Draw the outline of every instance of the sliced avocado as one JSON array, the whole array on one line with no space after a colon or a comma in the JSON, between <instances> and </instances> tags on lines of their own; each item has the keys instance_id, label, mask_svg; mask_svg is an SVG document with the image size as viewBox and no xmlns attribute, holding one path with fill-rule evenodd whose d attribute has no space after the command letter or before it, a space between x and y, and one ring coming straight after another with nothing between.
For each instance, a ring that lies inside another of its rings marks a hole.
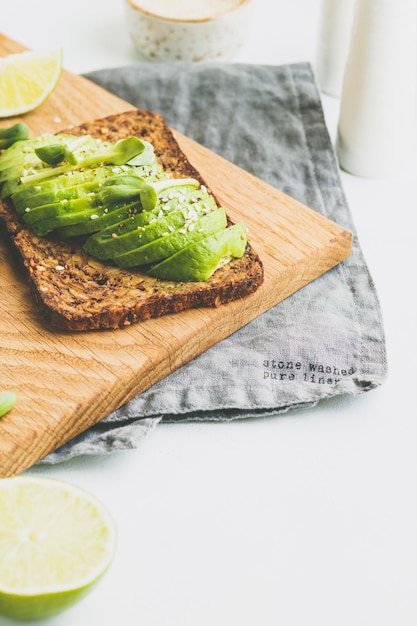
<instances>
[{"instance_id":1,"label":"sliced avocado","mask_svg":"<svg viewBox=\"0 0 417 626\"><path fill-rule=\"evenodd\" d=\"M78 137L70 135L54 135L46 134L35 138L16 143L4 152L0 158L0 181L12 180L16 180L26 175L32 170L37 171L49 170L54 169L42 162L35 152L35 150L46 146L55 144L58 139L70 150L82 155L86 153L90 154L93 150L97 150L97 145L101 146L104 144L97 144L97 141L88 136Z\"/></svg>"},{"instance_id":2,"label":"sliced avocado","mask_svg":"<svg viewBox=\"0 0 417 626\"><path fill-rule=\"evenodd\" d=\"M178 281L207 281L223 262L227 262L232 258L239 258L243 256L247 243L247 234L245 224L239 223L187 246L168 258L150 268L148 273L160 279Z\"/></svg>"},{"instance_id":3,"label":"sliced avocado","mask_svg":"<svg viewBox=\"0 0 417 626\"><path fill-rule=\"evenodd\" d=\"M139 137L130 136L121 139L113 144L106 142L96 142L94 149L89 149L82 151L73 151L68 146L68 150L71 154L71 159L53 166L38 167L34 168L28 172L20 174L20 180L24 183L36 183L55 176L72 171L79 171L92 166L102 164L112 164L117 167L124 166L131 159L145 150L145 145ZM46 165L42 161L41 165Z\"/></svg>"},{"instance_id":4,"label":"sliced avocado","mask_svg":"<svg viewBox=\"0 0 417 626\"><path fill-rule=\"evenodd\" d=\"M93 176L88 169L84 171L84 176L78 176L79 184L72 184L74 176L60 176L49 179L43 184L31 185L29 189L23 188L10 197L18 213L22 213L28 208L34 208L38 206L65 200L71 200L88 195L97 194L97 203L115 207L130 203L139 198L139 192L137 187L144 179L133 174L120 176L114 175L111 168L103 168L99 167L92 170ZM123 180L123 184L118 182L119 178ZM133 180L137 184L135 189Z\"/></svg>"},{"instance_id":5,"label":"sliced avocado","mask_svg":"<svg viewBox=\"0 0 417 626\"><path fill-rule=\"evenodd\" d=\"M36 178L36 182L42 182L49 176L54 177L64 170L76 173L81 167L85 168L88 161L89 167L94 164L94 159L102 155L101 165L111 162L115 168L124 168L119 170L121 172L125 169L136 170L140 175L149 176L152 181L158 180L163 174L161 165L156 162L152 145L147 142L134 137L127 138L114 144L96 140L89 136L77 136L61 134L53 135L46 134L35 138L17 142L7 149L0 156L0 187L2 187L2 197L7 197L18 189L21 177L30 179L24 182L29 183L31 178ZM44 149L52 148L58 141L64 148L64 153L72 155L74 162L62 167L48 165L40 159L35 150L39 153ZM130 159L132 164L124 162L124 157L129 158L129 153L138 155ZM124 145L123 150L117 147L122 144ZM141 154L137 154L140 150L139 143L142 148ZM3 189L8 182L8 189ZM118 162L123 160L123 164Z\"/></svg>"},{"instance_id":6,"label":"sliced avocado","mask_svg":"<svg viewBox=\"0 0 417 626\"><path fill-rule=\"evenodd\" d=\"M70 212L66 214L62 214L58 216L53 216L37 221L31 225L31 229L39 236L43 236L59 228L71 226L87 222L89 220L94 221L100 217L103 213L103 208L93 208Z\"/></svg>"},{"instance_id":7,"label":"sliced avocado","mask_svg":"<svg viewBox=\"0 0 417 626\"><path fill-rule=\"evenodd\" d=\"M12 197L16 197L20 199L24 197L29 197L33 194L49 191L52 193L57 189L65 189L76 185L94 181L103 182L109 177L114 175L113 170L114 166L96 166L80 171L76 171L60 175L46 179L37 183L22 183L20 179L6 182L2 188L2 198Z\"/></svg>"},{"instance_id":8,"label":"sliced avocado","mask_svg":"<svg viewBox=\"0 0 417 626\"><path fill-rule=\"evenodd\" d=\"M158 181L154 183L148 182L141 187L140 192L140 198L145 211L149 211L154 209L158 205L160 194L166 194L170 195L173 190L177 190L186 187L193 186L196 190L199 186L199 182L195 179L191 178L181 179L176 179L166 178L166 179Z\"/></svg>"},{"instance_id":9,"label":"sliced avocado","mask_svg":"<svg viewBox=\"0 0 417 626\"><path fill-rule=\"evenodd\" d=\"M198 218L198 213L188 206L177 209L161 217L156 216L147 224L142 225L127 233L114 236L101 245L101 249L95 251L99 259L112 259L114 255L128 253L141 247L156 239L168 234L181 228L185 229L188 223L195 223Z\"/></svg>"},{"instance_id":10,"label":"sliced avocado","mask_svg":"<svg viewBox=\"0 0 417 626\"><path fill-rule=\"evenodd\" d=\"M102 257L98 255L106 254L104 245L126 234L148 225L158 219L163 218L167 215L184 206L194 206L196 210L203 212L217 207L213 198L208 199L204 198L204 203L200 202L200 195L195 196L196 192L195 187L188 187L171 193L169 197L164 197L159 202L156 208L151 211L145 211L118 223L116 222L89 237L84 246L85 251L98 258L111 258L107 256ZM111 242L110 250L114 244Z\"/></svg>"},{"instance_id":11,"label":"sliced avocado","mask_svg":"<svg viewBox=\"0 0 417 626\"><path fill-rule=\"evenodd\" d=\"M95 148L98 144L97 140L88 135L79 136L70 134L62 133L55 134L45 133L35 137L29 138L15 143L4 152L0 157L0 170L3 169L3 165L15 161L20 161L26 158L33 158L34 150L42 146L56 144L58 140L63 143L73 151L76 150L85 152L87 148ZM101 146L103 142L99 142Z\"/></svg>"},{"instance_id":12,"label":"sliced avocado","mask_svg":"<svg viewBox=\"0 0 417 626\"><path fill-rule=\"evenodd\" d=\"M57 189L53 192L49 191L39 192L29 196L25 194L21 198L17 197L18 194L14 194L11 199L17 212L21 214L25 212L28 209L33 209L37 207L64 201L73 200L78 198L87 196L91 197L95 195L100 188L100 184L95 181L89 182L61 189Z\"/></svg>"},{"instance_id":13,"label":"sliced avocado","mask_svg":"<svg viewBox=\"0 0 417 626\"><path fill-rule=\"evenodd\" d=\"M25 211L22 215L22 217L26 224L31 226L42 220L48 219L53 217L55 220L56 226L60 226L59 219L62 215L63 218L69 214L78 212L93 208L93 198L89 196L82 197L72 200L57 202L33 208Z\"/></svg>"},{"instance_id":14,"label":"sliced avocado","mask_svg":"<svg viewBox=\"0 0 417 626\"><path fill-rule=\"evenodd\" d=\"M9 165L8 163L4 164L4 168L0 170L0 185L2 188L2 195L3 193L3 186L7 183L17 183L26 171L31 171L34 167L39 165L42 167L41 162L35 154L33 158L26 157L25 159L22 155L22 160L12 161Z\"/></svg>"},{"instance_id":15,"label":"sliced avocado","mask_svg":"<svg viewBox=\"0 0 417 626\"><path fill-rule=\"evenodd\" d=\"M83 247L85 251L95 257L100 258L100 253L102 253L104 244L119 236L132 231L147 224L152 220L157 218L157 211L152 212L142 212L133 215L129 215L123 219L111 223L101 229L88 237Z\"/></svg>"},{"instance_id":16,"label":"sliced avocado","mask_svg":"<svg viewBox=\"0 0 417 626\"><path fill-rule=\"evenodd\" d=\"M41 181L38 184L20 183L17 188L11 195L11 200L15 206L21 206L26 203L28 207L48 203L43 201L44 198L48 199L48 193L51 198L50 202L67 197L66 192L72 193L75 188L82 188L93 183L99 186L115 174L112 172L113 166L94 167L78 172L64 174Z\"/></svg>"},{"instance_id":17,"label":"sliced avocado","mask_svg":"<svg viewBox=\"0 0 417 626\"><path fill-rule=\"evenodd\" d=\"M31 140L18 140L0 154L0 191L3 198L11 198L16 210L37 235L42 236L55 229L61 237L88 236L83 249L101 259L111 259L120 267L147 266L150 274L162 279L178 281L205 281L223 264L244 254L247 243L246 227L241 223L227 228L227 215L207 190L195 179L171 179L156 161L153 146L136 137L129 137L114 144L98 141L88 136L45 135Z\"/></svg>"},{"instance_id":18,"label":"sliced avocado","mask_svg":"<svg viewBox=\"0 0 417 626\"><path fill-rule=\"evenodd\" d=\"M136 215L142 211L142 207L140 203L136 202L114 208L110 210L106 207L101 207L100 214L96 213L91 215L89 219L73 225L58 227L57 231L59 235L65 238L96 233L109 226L114 230L115 225Z\"/></svg>"},{"instance_id":19,"label":"sliced avocado","mask_svg":"<svg viewBox=\"0 0 417 626\"><path fill-rule=\"evenodd\" d=\"M107 165L112 164L117 167L121 167L130 159L145 149L145 144L138 138L133 136L122 139L114 144L109 142L99 141L89 136L62 135L42 136L22 147L22 154L9 154L0 165L0 185L6 182L37 183L60 174L84 170L88 167L96 165ZM65 161L56 165L50 165L41 160L36 153L41 148L47 148L56 145L57 140L61 142L66 150L71 156L70 161Z\"/></svg>"},{"instance_id":20,"label":"sliced avocado","mask_svg":"<svg viewBox=\"0 0 417 626\"><path fill-rule=\"evenodd\" d=\"M226 228L227 222L225 210L221 207L206 214L200 215L197 220L190 220L185 222L184 226L154 240L147 244L120 254L120 252L113 257L114 262L120 267L126 268L141 265L146 265L161 261L166 258L171 256L181 249L214 233Z\"/></svg>"}]
</instances>

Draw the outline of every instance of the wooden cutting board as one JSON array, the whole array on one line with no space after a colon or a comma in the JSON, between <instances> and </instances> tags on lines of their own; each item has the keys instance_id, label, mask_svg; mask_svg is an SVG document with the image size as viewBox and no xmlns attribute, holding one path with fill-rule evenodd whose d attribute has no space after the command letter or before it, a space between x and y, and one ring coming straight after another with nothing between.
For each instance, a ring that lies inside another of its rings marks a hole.
<instances>
[{"instance_id":1,"label":"wooden cutting board","mask_svg":"<svg viewBox=\"0 0 417 626\"><path fill-rule=\"evenodd\" d=\"M233 221L242 219L248 226L252 244L262 258L265 269L265 284L254 294L242 300L214 309L199 309L144 322L122 330L76 333L49 330L42 326L25 282L13 263L6 234L0 233L0 351L1 367L0 390L11 389L18 393L17 405L0 420L0 477L15 475L28 468L49 453L103 418L110 412L284 299L346 258L351 251L351 233L279 191L180 134L175 133L182 148L224 205ZM37 110L19 119L28 124L32 134L58 131L73 124L132 109L130 105L83 78L64 71L55 92ZM0 34L0 56L24 50L23 46ZM10 120L0 120L0 126L10 126Z\"/></svg>"}]
</instances>

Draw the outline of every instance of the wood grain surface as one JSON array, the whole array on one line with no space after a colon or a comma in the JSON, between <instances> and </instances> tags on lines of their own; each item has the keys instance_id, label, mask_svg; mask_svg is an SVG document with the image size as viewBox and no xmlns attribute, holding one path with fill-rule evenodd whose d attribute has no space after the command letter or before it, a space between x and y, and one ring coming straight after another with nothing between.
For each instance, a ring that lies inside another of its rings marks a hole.
<instances>
[{"instance_id":1,"label":"wood grain surface","mask_svg":"<svg viewBox=\"0 0 417 626\"><path fill-rule=\"evenodd\" d=\"M6 233L0 230L0 351L1 367L0 390L10 389L17 392L18 401L15 407L0 420L0 477L15 475L25 470L49 453L103 418L110 412L284 299L345 259L351 251L351 233L279 191L180 134L174 133L191 162L201 173L234 220L243 220L248 225L251 242L264 262L265 278L263 286L250 297L213 309L198 309L143 322L121 330L74 333L50 330L43 326L22 275L14 265ZM21 120L28 124L32 134L58 131L73 124L132 109L132 106L83 78L64 71L54 92L37 110L13 121ZM0 34L0 56L23 50L24 46ZM10 120L0 120L0 126L10 125Z\"/></svg>"}]
</instances>

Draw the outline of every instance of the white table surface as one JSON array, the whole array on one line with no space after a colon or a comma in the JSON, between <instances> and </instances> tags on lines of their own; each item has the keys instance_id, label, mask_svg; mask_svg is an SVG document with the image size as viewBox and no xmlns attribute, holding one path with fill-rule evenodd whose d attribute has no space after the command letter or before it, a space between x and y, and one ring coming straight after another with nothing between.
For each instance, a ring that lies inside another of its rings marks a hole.
<instances>
[{"instance_id":1,"label":"white table surface","mask_svg":"<svg viewBox=\"0 0 417 626\"><path fill-rule=\"evenodd\" d=\"M117 522L119 538L116 556L109 572L88 597L66 613L41 623L53 626L129 625L164 626L415 626L417 622L417 464L415 286L416 164L414 160L397 176L380 180L361 179L342 172L342 180L363 250L379 294L385 325L390 372L387 381L378 389L359 397L339 397L310 410L296 411L283 417L216 424L159 425L136 450L117 452L105 457L85 458L46 468L33 467L30 473L69 480L90 490L106 504ZM46 49L63 46L65 68L76 73L134 63L140 58L127 37L123 0L0 0L0 31L30 48ZM319 0L259 0L253 36L235 61L274 64L315 60ZM322 96L331 136L335 135L339 104L338 99ZM0 624L14 623L0 617Z\"/></svg>"}]
</instances>

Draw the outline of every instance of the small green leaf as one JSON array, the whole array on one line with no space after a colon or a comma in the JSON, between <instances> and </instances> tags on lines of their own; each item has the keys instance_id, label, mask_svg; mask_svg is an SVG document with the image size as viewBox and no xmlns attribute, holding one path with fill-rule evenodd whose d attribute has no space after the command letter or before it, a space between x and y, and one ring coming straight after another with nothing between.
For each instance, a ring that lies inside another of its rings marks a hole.
<instances>
[{"instance_id":1,"label":"small green leaf","mask_svg":"<svg viewBox=\"0 0 417 626\"><path fill-rule=\"evenodd\" d=\"M41 146L35 149L35 153L42 162L48 165L56 165L64 160L65 154L65 146L60 143L55 143L57 144L52 144Z\"/></svg>"},{"instance_id":2,"label":"small green leaf","mask_svg":"<svg viewBox=\"0 0 417 626\"><path fill-rule=\"evenodd\" d=\"M13 408L17 401L17 396L14 392L10 391L4 391L0 393L0 417L4 416L8 412Z\"/></svg>"},{"instance_id":3,"label":"small green leaf","mask_svg":"<svg viewBox=\"0 0 417 626\"><path fill-rule=\"evenodd\" d=\"M22 123L17 123L13 125L6 128L0 128L0 149L5 149L9 147L14 143L21 140L27 139L29 134L29 130L27 125Z\"/></svg>"}]
</instances>

